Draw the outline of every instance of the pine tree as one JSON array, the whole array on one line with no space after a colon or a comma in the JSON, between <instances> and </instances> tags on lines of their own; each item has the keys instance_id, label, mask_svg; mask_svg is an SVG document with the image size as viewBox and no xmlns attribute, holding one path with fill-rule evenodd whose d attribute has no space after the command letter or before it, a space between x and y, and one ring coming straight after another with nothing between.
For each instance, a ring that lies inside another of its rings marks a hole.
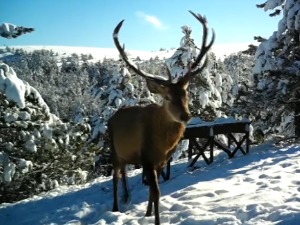
<instances>
[{"instance_id":1,"label":"pine tree","mask_svg":"<svg viewBox=\"0 0 300 225\"><path fill-rule=\"evenodd\" d=\"M299 45L299 31L300 27L299 18L300 0L289 0L283 1L273 0L269 0L262 4L258 6L266 11L271 10L275 10L275 12L270 14L272 16L281 14L282 18L278 24L278 30L273 33L268 39L262 42L259 46L257 50L256 55L257 60L254 69L254 73L259 74L270 71L283 71L289 73L299 73L300 50Z\"/></svg>"},{"instance_id":2,"label":"pine tree","mask_svg":"<svg viewBox=\"0 0 300 225\"><path fill-rule=\"evenodd\" d=\"M300 25L299 21L300 0L269 0L264 3L257 6L265 11L274 10L269 16L274 16L278 15L282 17L278 24L278 28L267 40L260 39L261 43L258 47L255 55L256 60L253 72L255 76L255 102L257 102L258 113L256 114L256 118L261 121L261 127L267 127L263 129L263 134L276 134L288 136L293 136L294 125L299 126L300 124L295 124L294 113L294 109L300 108L294 100L291 100L295 94L295 88L299 86L300 81L299 77L300 61L299 34ZM272 124L271 127L265 124ZM291 105L287 102L293 102Z\"/></svg>"}]
</instances>

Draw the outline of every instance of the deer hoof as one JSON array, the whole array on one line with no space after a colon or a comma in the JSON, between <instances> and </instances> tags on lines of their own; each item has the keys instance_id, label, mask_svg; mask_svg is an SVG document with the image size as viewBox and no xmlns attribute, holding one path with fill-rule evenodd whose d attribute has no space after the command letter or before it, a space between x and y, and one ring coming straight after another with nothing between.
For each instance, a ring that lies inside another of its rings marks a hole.
<instances>
[{"instance_id":1,"label":"deer hoof","mask_svg":"<svg viewBox=\"0 0 300 225\"><path fill-rule=\"evenodd\" d=\"M152 211L147 211L145 215L145 217L150 217L152 213L150 212Z\"/></svg>"},{"instance_id":2,"label":"deer hoof","mask_svg":"<svg viewBox=\"0 0 300 225\"><path fill-rule=\"evenodd\" d=\"M119 211L118 207L114 206L112 210L112 212L118 212Z\"/></svg>"}]
</instances>

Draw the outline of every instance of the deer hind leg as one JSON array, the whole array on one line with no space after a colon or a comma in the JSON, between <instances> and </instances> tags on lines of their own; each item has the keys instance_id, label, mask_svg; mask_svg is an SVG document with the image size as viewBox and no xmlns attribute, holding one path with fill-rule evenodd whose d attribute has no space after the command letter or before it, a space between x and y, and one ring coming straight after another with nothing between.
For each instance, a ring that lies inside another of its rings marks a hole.
<instances>
[{"instance_id":1,"label":"deer hind leg","mask_svg":"<svg viewBox=\"0 0 300 225\"><path fill-rule=\"evenodd\" d=\"M121 168L122 181L123 193L123 199L122 199L124 203L129 203L131 199L131 195L129 190L128 187L128 179L126 173L126 168L124 164Z\"/></svg>"},{"instance_id":2,"label":"deer hind leg","mask_svg":"<svg viewBox=\"0 0 300 225\"><path fill-rule=\"evenodd\" d=\"M158 184L158 179L156 170L153 167L149 166L144 166L145 173L147 180L149 183L149 197L147 209L145 217L146 216L151 216L152 212L152 207L154 203L154 207L155 223L156 225L160 224L159 211L159 204L160 192Z\"/></svg>"},{"instance_id":3,"label":"deer hind leg","mask_svg":"<svg viewBox=\"0 0 300 225\"><path fill-rule=\"evenodd\" d=\"M118 166L114 165L113 170L113 187L114 191L113 192L114 199L113 203L113 207L112 211L114 212L119 211L119 207L118 192L118 183L120 172L120 168L121 170L120 166Z\"/></svg>"}]
</instances>

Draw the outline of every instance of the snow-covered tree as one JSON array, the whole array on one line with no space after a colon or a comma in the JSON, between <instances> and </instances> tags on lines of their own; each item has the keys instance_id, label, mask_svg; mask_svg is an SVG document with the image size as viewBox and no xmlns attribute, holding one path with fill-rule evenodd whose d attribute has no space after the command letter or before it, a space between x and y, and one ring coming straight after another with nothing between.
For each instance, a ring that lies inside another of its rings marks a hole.
<instances>
[{"instance_id":1,"label":"snow-covered tree","mask_svg":"<svg viewBox=\"0 0 300 225\"><path fill-rule=\"evenodd\" d=\"M96 149L81 151L90 132L90 126L86 123L77 124L69 123L63 123L58 117L51 113L49 108L38 91L26 82L20 79L12 68L5 64L1 63L0 66L0 167L0 202L9 202L19 200L37 193L49 190L60 185L79 183L85 182L91 174L90 168L93 167L95 154Z\"/></svg>"},{"instance_id":2,"label":"snow-covered tree","mask_svg":"<svg viewBox=\"0 0 300 225\"><path fill-rule=\"evenodd\" d=\"M261 104L257 104L258 112L256 117L265 123L263 130L264 134L272 134L276 133L281 135L290 136L294 135L294 125L299 126L300 124L295 123L295 117L300 113L293 110L299 108L296 101L293 100L293 104L290 104L292 99L296 96L295 92L295 88L299 86L300 79L299 75L300 61L299 34L300 28L300 0L269 0L264 3L256 6L266 11L273 10L270 16L281 15L281 19L278 24L278 29L267 39L262 39L255 54L256 60L254 68L256 90L255 94L256 100ZM266 124L268 120L269 125Z\"/></svg>"},{"instance_id":3,"label":"snow-covered tree","mask_svg":"<svg viewBox=\"0 0 300 225\"><path fill-rule=\"evenodd\" d=\"M242 53L244 52L240 52L238 53L232 54L226 57L223 62L219 62L219 64L223 65L223 73L230 74L231 81L229 82L232 84L232 88L231 92L224 91L222 94L225 95L226 93L230 95L230 100L229 104L232 106L233 101L239 101L245 97L246 92L248 92L249 88L253 87L254 85L254 79L252 71L253 66L255 62L254 60L254 56L247 54Z\"/></svg>"},{"instance_id":4,"label":"snow-covered tree","mask_svg":"<svg viewBox=\"0 0 300 225\"><path fill-rule=\"evenodd\" d=\"M269 38L261 43L258 48L256 52L256 61L254 69L254 73L259 74L270 71L280 71L290 73L299 74L300 62L299 34L300 28L300 0L269 0L264 3L258 6L266 11L270 10L274 10L274 12L270 14L272 16L282 14L282 18L278 24L278 30L273 33Z\"/></svg>"},{"instance_id":5,"label":"snow-covered tree","mask_svg":"<svg viewBox=\"0 0 300 225\"><path fill-rule=\"evenodd\" d=\"M15 38L16 38L24 34L29 33L34 31L34 28L28 28L21 26L17 26L13 24L9 23L4 23L0 25L0 36L8 39Z\"/></svg>"}]
</instances>

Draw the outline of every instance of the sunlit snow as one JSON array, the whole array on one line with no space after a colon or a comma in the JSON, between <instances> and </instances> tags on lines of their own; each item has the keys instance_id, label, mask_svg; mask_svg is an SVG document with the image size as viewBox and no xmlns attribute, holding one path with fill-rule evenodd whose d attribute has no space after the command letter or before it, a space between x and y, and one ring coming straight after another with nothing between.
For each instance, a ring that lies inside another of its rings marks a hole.
<instances>
[{"instance_id":1,"label":"sunlit snow","mask_svg":"<svg viewBox=\"0 0 300 225\"><path fill-rule=\"evenodd\" d=\"M209 225L253 225L264 224L273 225L277 224L284 225L300 224L299 178L300 174L300 145L290 145L278 147L267 144L251 148L251 152L245 156L241 154L232 159L228 159L226 154L222 152L215 157L215 162L208 166L201 160L197 161L195 169L188 168L186 159L174 162L171 169L171 180L164 182L160 182L161 193L160 206L161 224L192 225L198 224ZM148 196L148 186L143 186L141 178L141 170L136 170L129 173L129 182L132 195L132 200L129 205L122 205L122 212L111 212L113 195L111 177L101 177L87 184L69 187L61 186L49 192L12 204L0 204L0 218L1 224L9 225L68 224L95 224L100 225L111 224L118 225L129 224L133 225L142 224L153 224L154 217L144 217L146 209ZM14 168L8 168L12 173Z\"/></svg>"}]
</instances>

